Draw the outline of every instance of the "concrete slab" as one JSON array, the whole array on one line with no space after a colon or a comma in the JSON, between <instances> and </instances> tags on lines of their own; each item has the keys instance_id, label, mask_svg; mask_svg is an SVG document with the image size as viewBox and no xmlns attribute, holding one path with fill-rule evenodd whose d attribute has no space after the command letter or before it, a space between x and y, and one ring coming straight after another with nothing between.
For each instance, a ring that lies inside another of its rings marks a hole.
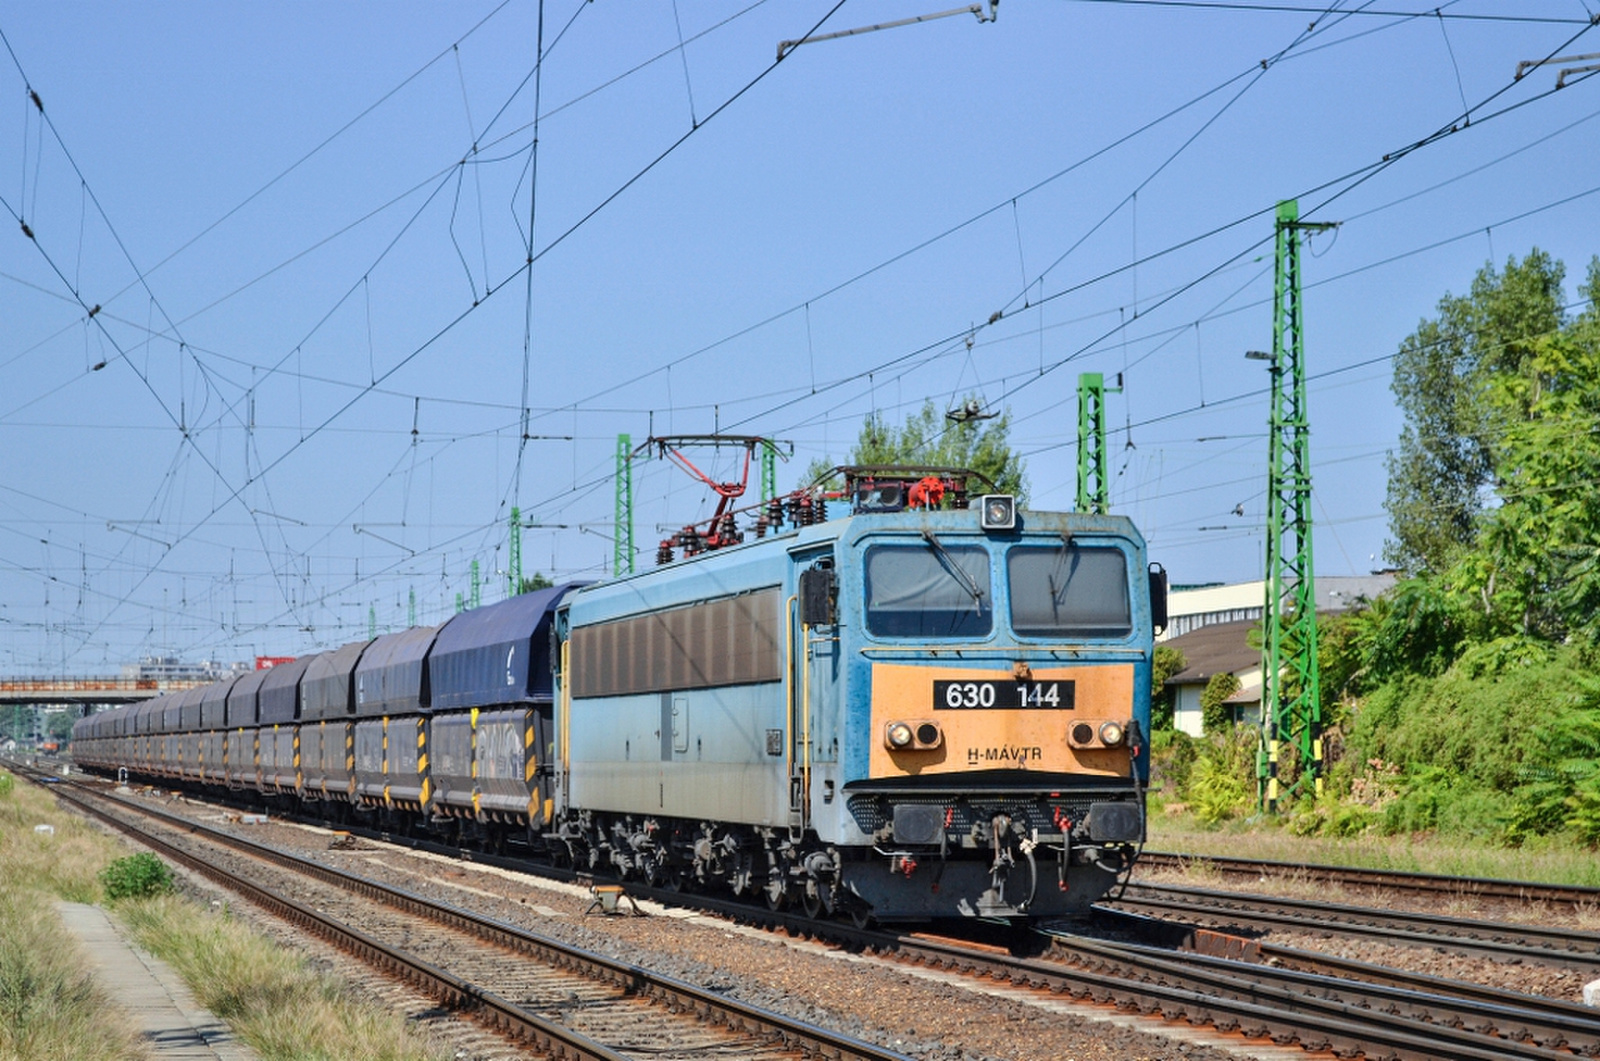
<instances>
[{"instance_id":1,"label":"concrete slab","mask_svg":"<svg viewBox=\"0 0 1600 1061\"><path fill-rule=\"evenodd\" d=\"M96 982L127 1012L155 1058L168 1061L257 1061L257 1054L235 1038L227 1025L198 1002L173 968L133 945L121 932L103 909L85 904L57 902L57 908L65 926L81 940Z\"/></svg>"}]
</instances>

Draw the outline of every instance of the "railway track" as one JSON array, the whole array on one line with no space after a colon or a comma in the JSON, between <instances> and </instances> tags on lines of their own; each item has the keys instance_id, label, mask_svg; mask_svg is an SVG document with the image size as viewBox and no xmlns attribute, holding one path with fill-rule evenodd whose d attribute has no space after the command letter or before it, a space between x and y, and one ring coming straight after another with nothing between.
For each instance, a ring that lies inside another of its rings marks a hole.
<instances>
[{"instance_id":1,"label":"railway track","mask_svg":"<svg viewBox=\"0 0 1600 1061\"><path fill-rule=\"evenodd\" d=\"M807 935L881 957L993 984L1143 1013L1155 1019L1213 1025L1220 1030L1349 1055L1391 1058L1542 1059L1600 1056L1600 1021L1564 1004L1371 967L1363 970L1314 955L1290 962L1292 951L1166 924L1160 931L1204 937L1209 949L1255 960L1230 961L1146 945L1093 939L1067 931L1053 932L1053 949L1043 958L1023 958L960 942L853 928L709 897L661 893L629 885L630 894L684 903L737 920L797 935ZM137 807L138 812L169 819L171 826L272 859L305 860L151 808ZM358 877L340 887L383 887ZM348 876L318 865L317 875ZM426 902L401 893L404 902ZM823 1053L840 1057L869 1055Z\"/></svg>"},{"instance_id":2,"label":"railway track","mask_svg":"<svg viewBox=\"0 0 1600 1061\"><path fill-rule=\"evenodd\" d=\"M1562 904L1590 908L1600 907L1600 887L1549 884L1536 882L1335 866L1323 864L1264 860L1146 850L1140 856L1139 869L1179 869L1201 865L1224 876L1260 879L1287 878L1315 882L1344 884L1392 894L1397 892L1456 897L1472 897L1528 902Z\"/></svg>"},{"instance_id":3,"label":"railway track","mask_svg":"<svg viewBox=\"0 0 1600 1061\"><path fill-rule=\"evenodd\" d=\"M1373 967L1374 980L1351 979L1351 967L1336 975L1194 954L1175 956L1168 950L1135 944L1111 943L1057 931L1057 954L1076 965L1147 982L1180 984L1209 998L1224 998L1274 1014L1292 1011L1305 1026L1295 1032L1296 1040L1309 1049L1330 1049L1344 1054L1355 1048L1370 1057L1545 1059L1600 1054L1600 1020L1578 1007L1520 995L1489 1000L1469 985L1432 978L1414 977ZM1377 982L1376 977L1412 979L1413 986L1403 987ZM1275 1015L1270 1035L1284 1020Z\"/></svg>"},{"instance_id":4,"label":"railway track","mask_svg":"<svg viewBox=\"0 0 1600 1061\"><path fill-rule=\"evenodd\" d=\"M1496 922L1180 886L1132 883L1115 901L1120 908L1253 929L1268 926L1315 933L1360 937L1384 942L1436 948L1478 957L1533 962L1576 969L1600 976L1600 933L1516 923Z\"/></svg>"},{"instance_id":5,"label":"railway track","mask_svg":"<svg viewBox=\"0 0 1600 1061\"><path fill-rule=\"evenodd\" d=\"M903 1055L843 1036L690 985L376 882L223 833L169 814L116 801L117 806L156 819L164 829L189 834L208 846L219 843L282 872L249 880L237 869L179 837L164 837L99 806L100 799L66 786L56 786L57 797L292 923L326 939L360 959L418 987L502 1033L553 1057L621 1061L643 1057L673 1061L725 1056L771 1061L824 1058L834 1061L909 1061ZM287 891L314 891L314 903L284 897ZM361 928L348 923L352 915L362 918Z\"/></svg>"}]
</instances>

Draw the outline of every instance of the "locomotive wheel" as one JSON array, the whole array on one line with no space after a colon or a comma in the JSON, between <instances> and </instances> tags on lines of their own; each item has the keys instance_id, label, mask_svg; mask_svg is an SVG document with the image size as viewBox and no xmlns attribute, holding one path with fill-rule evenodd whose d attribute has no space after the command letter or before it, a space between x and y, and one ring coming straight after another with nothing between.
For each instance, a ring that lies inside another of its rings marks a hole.
<instances>
[{"instance_id":1,"label":"locomotive wheel","mask_svg":"<svg viewBox=\"0 0 1600 1061\"><path fill-rule=\"evenodd\" d=\"M807 917L814 920L821 916L825 908L825 904L820 883L814 883L813 887L808 888L802 895L802 909Z\"/></svg>"},{"instance_id":2,"label":"locomotive wheel","mask_svg":"<svg viewBox=\"0 0 1600 1061\"><path fill-rule=\"evenodd\" d=\"M786 883L781 873L775 871L769 875L763 890L769 909L776 911L782 909L786 903L787 897Z\"/></svg>"}]
</instances>

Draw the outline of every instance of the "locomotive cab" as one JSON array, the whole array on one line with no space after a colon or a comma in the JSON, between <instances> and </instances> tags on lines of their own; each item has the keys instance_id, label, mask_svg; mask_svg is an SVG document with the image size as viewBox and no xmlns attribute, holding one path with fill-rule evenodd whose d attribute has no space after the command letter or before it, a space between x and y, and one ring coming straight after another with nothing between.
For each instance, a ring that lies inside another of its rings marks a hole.
<instances>
[{"instance_id":1,"label":"locomotive cab","mask_svg":"<svg viewBox=\"0 0 1600 1061\"><path fill-rule=\"evenodd\" d=\"M832 625L806 628L807 708L825 718L835 704L837 734L825 724L817 736L843 744L811 792L815 824L840 853L831 884L835 905L865 905L878 920L955 916L1038 917L1078 911L1111 888L1143 842L1152 617L1142 541L1129 522L1117 517L1018 511L1005 496L974 501L975 511L906 511L890 516L853 519L834 545L839 607Z\"/></svg>"}]
</instances>

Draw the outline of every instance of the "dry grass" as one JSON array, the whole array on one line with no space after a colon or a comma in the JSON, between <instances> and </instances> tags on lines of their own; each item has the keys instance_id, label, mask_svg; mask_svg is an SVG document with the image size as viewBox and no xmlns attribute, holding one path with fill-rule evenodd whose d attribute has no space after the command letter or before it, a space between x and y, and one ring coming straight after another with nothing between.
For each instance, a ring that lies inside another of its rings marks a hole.
<instances>
[{"instance_id":1,"label":"dry grass","mask_svg":"<svg viewBox=\"0 0 1600 1061\"><path fill-rule=\"evenodd\" d=\"M195 991L201 1002L222 1018L267 1061L314 1061L326 1058L360 1058L375 1061L423 1061L440 1056L419 1043L401 1018L361 1003L339 982L310 970L304 961L255 933L222 911L196 915L196 905L173 896L118 904L117 912L139 942L175 967Z\"/></svg>"},{"instance_id":2,"label":"dry grass","mask_svg":"<svg viewBox=\"0 0 1600 1061\"><path fill-rule=\"evenodd\" d=\"M99 873L128 849L84 819L60 809L47 792L20 780L9 788L0 783L0 1061L78 1061L85 1058L142 1060L148 1056L136 1038L118 1030L128 1025L89 977L76 942L49 907L52 898L94 903L102 900ZM392 1013L358 1002L336 981L313 972L305 963L270 940L186 898L170 897L118 905L115 911L147 949L175 967L201 1002L224 1019L268 1061L359 1058L377 1061L421 1061L437 1057ZM34 832L43 823L54 832Z\"/></svg>"},{"instance_id":3,"label":"dry grass","mask_svg":"<svg viewBox=\"0 0 1600 1061\"><path fill-rule=\"evenodd\" d=\"M54 897L91 902L99 895L96 875L107 859L109 846L103 837L74 817L61 813L47 795L25 784L0 786L0 837L0 1061L73 1061L80 1058L141 1059L147 1056L137 1039L125 1031L126 1021L114 1018L114 1008L92 980L77 941L61 924L49 904ZM35 833L36 825L50 825L53 833Z\"/></svg>"},{"instance_id":4,"label":"dry grass","mask_svg":"<svg viewBox=\"0 0 1600 1061\"><path fill-rule=\"evenodd\" d=\"M1361 835L1347 838L1297 837L1266 818L1237 822L1209 830L1185 815L1151 816L1150 848L1207 855L1332 864L1367 868L1532 881L1600 887L1600 862L1593 851L1542 839L1514 849L1454 837Z\"/></svg>"},{"instance_id":5,"label":"dry grass","mask_svg":"<svg viewBox=\"0 0 1600 1061\"><path fill-rule=\"evenodd\" d=\"M114 1007L88 974L81 950L38 891L0 889L0 1061L75 1061L82 1058L140 1060L148 1056L138 1039L125 1030L128 1021L116 1018Z\"/></svg>"},{"instance_id":6,"label":"dry grass","mask_svg":"<svg viewBox=\"0 0 1600 1061\"><path fill-rule=\"evenodd\" d=\"M101 891L97 876L116 851L104 834L77 816L64 813L47 793L27 783L18 783L0 801L0 882L7 890L26 889L76 902L93 903L100 899ZM50 825L52 833L35 832L37 825Z\"/></svg>"}]
</instances>

